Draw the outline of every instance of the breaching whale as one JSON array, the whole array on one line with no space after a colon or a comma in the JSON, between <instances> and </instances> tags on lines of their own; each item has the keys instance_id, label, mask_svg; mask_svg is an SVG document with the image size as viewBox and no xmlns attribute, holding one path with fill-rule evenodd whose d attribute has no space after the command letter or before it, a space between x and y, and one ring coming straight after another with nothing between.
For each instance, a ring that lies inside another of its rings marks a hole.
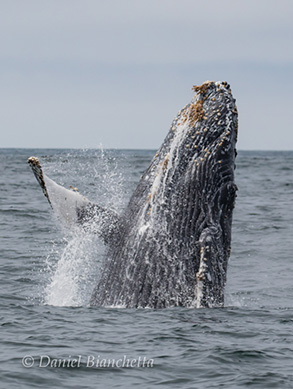
<instances>
[{"instance_id":1,"label":"breaching whale","mask_svg":"<svg viewBox=\"0 0 293 389\"><path fill-rule=\"evenodd\" d=\"M191 102L178 112L162 145L141 178L126 208L121 215L94 204L77 192L61 187L45 175L38 159L31 156L28 161L52 208L70 224L79 225L86 229L90 225L95 225L95 230L107 245L107 252L100 279L91 296L91 304L101 306L145 307L158 308L179 306L192 307L220 307L224 305L224 290L226 281L227 265L231 247L231 234L232 216L237 188L234 182L234 174L238 125L238 117L236 105L229 85L225 82L214 82L208 81L200 86L193 86L195 94Z\"/></svg>"}]
</instances>

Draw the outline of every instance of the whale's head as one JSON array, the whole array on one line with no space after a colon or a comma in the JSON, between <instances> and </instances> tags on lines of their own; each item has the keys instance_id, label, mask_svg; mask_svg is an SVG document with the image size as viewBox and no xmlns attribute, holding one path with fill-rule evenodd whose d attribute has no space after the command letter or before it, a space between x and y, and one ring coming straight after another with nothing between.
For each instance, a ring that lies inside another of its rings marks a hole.
<instances>
[{"instance_id":1,"label":"whale's head","mask_svg":"<svg viewBox=\"0 0 293 389\"><path fill-rule=\"evenodd\" d=\"M233 98L230 86L227 82L211 82L207 81L203 85L192 87L196 94L191 103L182 113L183 118L183 122L187 122L191 132L195 132L191 137L191 146L194 150L194 155L197 165L201 161L205 161L210 155L220 163L231 162L231 158L233 159L236 153L235 146L237 140L238 120L238 114L236 104L236 100ZM190 139L189 133L186 140Z\"/></svg>"},{"instance_id":2,"label":"whale's head","mask_svg":"<svg viewBox=\"0 0 293 389\"><path fill-rule=\"evenodd\" d=\"M171 128L160 151L161 156L165 154L165 158L176 160L178 165L171 164L174 169L178 168L181 175L188 172L194 164L198 166L216 162L220 164L230 163L234 158L236 153L235 146L237 140L238 120L236 101L233 97L229 84L226 82L214 82L208 81L200 86L194 86L195 95L191 102L181 110L173 121Z\"/></svg>"},{"instance_id":3,"label":"whale's head","mask_svg":"<svg viewBox=\"0 0 293 389\"><path fill-rule=\"evenodd\" d=\"M184 197L186 202L194 202L202 194L211 195L226 183L234 181L234 174L238 125L238 117L236 101L233 97L229 84L225 82L216 82L208 81L199 86L192 87L195 95L189 104L179 111L172 123L169 131L160 149L156 154L149 168L144 175L143 180L147 180L151 185L149 199L160 194L165 202L168 197L177 196ZM188 193L182 194L183 187ZM169 191L171 196L167 196Z\"/></svg>"}]
</instances>

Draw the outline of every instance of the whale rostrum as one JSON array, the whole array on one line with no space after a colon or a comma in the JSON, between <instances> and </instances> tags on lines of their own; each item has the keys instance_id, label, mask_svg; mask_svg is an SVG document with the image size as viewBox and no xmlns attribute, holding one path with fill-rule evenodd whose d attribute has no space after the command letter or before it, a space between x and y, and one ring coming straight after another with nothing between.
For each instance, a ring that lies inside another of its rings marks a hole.
<instances>
[{"instance_id":1,"label":"whale rostrum","mask_svg":"<svg viewBox=\"0 0 293 389\"><path fill-rule=\"evenodd\" d=\"M93 203L74 190L68 190L57 184L43 173L39 160L35 157L30 157L28 161L53 210L63 218L69 225L78 226L92 231L92 226L107 246L107 252L99 281L91 296L91 304L101 306L143 307L158 308L179 306L192 307L220 307L224 305L224 291L226 282L227 266L231 248L231 236L232 216L237 190L234 180L238 118L237 108L229 85L225 82L216 82L208 81L200 86L193 86L195 94L191 102L178 112L162 145L141 178L126 208L121 215Z\"/></svg>"}]
</instances>

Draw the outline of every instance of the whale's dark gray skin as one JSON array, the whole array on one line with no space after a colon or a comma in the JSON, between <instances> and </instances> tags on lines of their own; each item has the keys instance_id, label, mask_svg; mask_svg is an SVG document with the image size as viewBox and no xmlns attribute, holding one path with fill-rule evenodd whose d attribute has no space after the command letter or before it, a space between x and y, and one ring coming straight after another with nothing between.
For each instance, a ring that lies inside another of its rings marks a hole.
<instances>
[{"instance_id":1,"label":"whale's dark gray skin","mask_svg":"<svg viewBox=\"0 0 293 389\"><path fill-rule=\"evenodd\" d=\"M195 307L223 307L228 258L230 254L232 216L237 188L234 182L234 175L238 121L237 109L229 85L225 82L206 82L202 85L193 88L196 93L191 102L182 109L172 123L171 128L161 147L144 173L123 214L119 216L92 203L78 194L60 187L44 175L37 159L33 157L28 160L53 209L57 208L60 201L67 204L62 206L70 223L76 223L87 227L90 223L95 222L97 232L109 247L99 282L92 294L91 304L103 306L144 307L160 308L176 306Z\"/></svg>"}]
</instances>

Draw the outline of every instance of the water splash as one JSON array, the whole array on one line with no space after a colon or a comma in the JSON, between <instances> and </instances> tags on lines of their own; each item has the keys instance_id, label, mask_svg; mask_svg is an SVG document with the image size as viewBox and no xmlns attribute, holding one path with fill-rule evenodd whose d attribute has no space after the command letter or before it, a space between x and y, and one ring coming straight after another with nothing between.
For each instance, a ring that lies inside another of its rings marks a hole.
<instances>
[{"instance_id":1,"label":"water splash","mask_svg":"<svg viewBox=\"0 0 293 389\"><path fill-rule=\"evenodd\" d=\"M60 233L66 235L62 241L53 242L52 251L46 259L46 268L44 272L47 277L46 284L43 290L43 303L56 306L80 306L89 304L91 293L98 279L103 260L104 246L94 233L95 227L93 224L92 231L85 232L77 227L70 231L63 226ZM92 201L119 212L125 199L123 195L123 176L117 161L110 152L106 152L101 148L97 150L80 150L70 153L48 158L44 157L43 164L45 172L65 187L76 186L77 180L80 193L85 195Z\"/></svg>"},{"instance_id":2,"label":"water splash","mask_svg":"<svg viewBox=\"0 0 293 389\"><path fill-rule=\"evenodd\" d=\"M103 253L103 249L92 235L80 232L68 239L64 247L61 251L57 251L58 260L54 266L47 262L48 268L51 275L48 283L44 290L44 303L56 306L81 306L87 304L92 290L98 275L96 270L100 268Z\"/></svg>"}]
</instances>

